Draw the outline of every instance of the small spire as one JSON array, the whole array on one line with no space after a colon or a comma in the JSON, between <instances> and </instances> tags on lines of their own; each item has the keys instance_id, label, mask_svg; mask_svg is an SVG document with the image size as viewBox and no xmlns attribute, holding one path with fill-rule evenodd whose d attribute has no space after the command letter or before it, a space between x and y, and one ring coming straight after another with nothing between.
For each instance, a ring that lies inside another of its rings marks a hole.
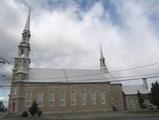
<instances>
[{"instance_id":1,"label":"small spire","mask_svg":"<svg viewBox=\"0 0 159 120\"><path fill-rule=\"evenodd\" d=\"M29 7L29 11L28 14L27 19L24 30L29 31L30 31L30 15L31 9Z\"/></svg>"},{"instance_id":2,"label":"small spire","mask_svg":"<svg viewBox=\"0 0 159 120\"><path fill-rule=\"evenodd\" d=\"M103 58L103 54L101 44L100 45L100 57Z\"/></svg>"},{"instance_id":3,"label":"small spire","mask_svg":"<svg viewBox=\"0 0 159 120\"><path fill-rule=\"evenodd\" d=\"M108 70L105 63L105 59L103 55L101 44L100 45L100 69L105 71L108 72Z\"/></svg>"}]
</instances>

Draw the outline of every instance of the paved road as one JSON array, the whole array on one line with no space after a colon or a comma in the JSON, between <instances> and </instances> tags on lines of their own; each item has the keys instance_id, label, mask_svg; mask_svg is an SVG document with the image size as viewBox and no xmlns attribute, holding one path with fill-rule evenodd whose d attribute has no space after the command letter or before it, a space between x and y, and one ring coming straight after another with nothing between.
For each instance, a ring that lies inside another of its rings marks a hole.
<instances>
[{"instance_id":1,"label":"paved road","mask_svg":"<svg viewBox=\"0 0 159 120\"><path fill-rule=\"evenodd\" d=\"M114 117L110 118L96 118L82 119L78 118L80 119L69 119L59 118L61 119L57 118L52 119L40 118L2 118L4 119L1 118L0 120L159 120L159 117L125 117L127 118L123 117L119 117L115 118Z\"/></svg>"},{"instance_id":2,"label":"paved road","mask_svg":"<svg viewBox=\"0 0 159 120\"><path fill-rule=\"evenodd\" d=\"M141 112L143 113L134 112L136 113L130 112L132 113L126 112L117 112L113 113L111 112L109 113L85 113L63 114L55 114L49 115L51 114L45 115L44 115L41 117L40 118L36 117L32 118L33 117L23 118L19 117L21 116L8 116L4 118L1 118L0 120L159 120L159 113L157 112L153 113L149 112L145 113Z\"/></svg>"}]
</instances>

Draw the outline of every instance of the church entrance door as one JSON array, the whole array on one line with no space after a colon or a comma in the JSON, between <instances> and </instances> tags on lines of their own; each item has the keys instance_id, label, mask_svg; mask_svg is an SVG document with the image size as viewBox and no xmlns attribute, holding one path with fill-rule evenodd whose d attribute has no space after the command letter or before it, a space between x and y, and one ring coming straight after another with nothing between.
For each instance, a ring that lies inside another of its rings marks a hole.
<instances>
[{"instance_id":1,"label":"church entrance door","mask_svg":"<svg viewBox=\"0 0 159 120\"><path fill-rule=\"evenodd\" d=\"M13 101L12 106L12 110L14 114L15 111L15 103Z\"/></svg>"}]
</instances>

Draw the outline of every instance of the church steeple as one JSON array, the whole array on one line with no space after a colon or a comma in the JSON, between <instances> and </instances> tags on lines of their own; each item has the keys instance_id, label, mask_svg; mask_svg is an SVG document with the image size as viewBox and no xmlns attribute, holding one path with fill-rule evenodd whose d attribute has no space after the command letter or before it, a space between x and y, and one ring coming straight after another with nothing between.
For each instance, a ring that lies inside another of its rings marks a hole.
<instances>
[{"instance_id":1,"label":"church steeple","mask_svg":"<svg viewBox=\"0 0 159 120\"><path fill-rule=\"evenodd\" d=\"M31 36L30 31L30 8L29 10L26 23L22 34L22 39L18 47L19 47L19 52L18 56L21 57L29 58L30 47L29 40Z\"/></svg>"},{"instance_id":2,"label":"church steeple","mask_svg":"<svg viewBox=\"0 0 159 120\"><path fill-rule=\"evenodd\" d=\"M29 40L31 36L30 33L30 8L29 10L26 22L22 35L22 41L21 42L29 43Z\"/></svg>"},{"instance_id":3,"label":"church steeple","mask_svg":"<svg viewBox=\"0 0 159 120\"><path fill-rule=\"evenodd\" d=\"M22 39L18 47L18 57L15 58L15 62L13 72L13 80L20 80L27 79L28 73L29 72L30 60L29 56L30 52L30 47L29 40L31 36L30 31L30 8L29 10L26 22L22 35Z\"/></svg>"},{"instance_id":4,"label":"church steeple","mask_svg":"<svg viewBox=\"0 0 159 120\"><path fill-rule=\"evenodd\" d=\"M30 14L31 10L29 8L29 10L26 23L24 29L24 30L29 31L30 31Z\"/></svg>"},{"instance_id":5,"label":"church steeple","mask_svg":"<svg viewBox=\"0 0 159 120\"><path fill-rule=\"evenodd\" d=\"M108 72L108 70L105 63L105 59L103 55L101 44L100 45L100 70L105 70L103 71Z\"/></svg>"}]
</instances>

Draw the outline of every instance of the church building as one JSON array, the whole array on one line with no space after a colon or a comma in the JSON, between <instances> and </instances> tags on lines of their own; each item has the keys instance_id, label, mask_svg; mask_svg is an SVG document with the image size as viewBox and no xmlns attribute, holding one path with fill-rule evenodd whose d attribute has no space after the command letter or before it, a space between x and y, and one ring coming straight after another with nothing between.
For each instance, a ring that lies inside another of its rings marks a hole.
<instances>
[{"instance_id":1,"label":"church building","mask_svg":"<svg viewBox=\"0 0 159 120\"><path fill-rule=\"evenodd\" d=\"M65 69L43 68L30 68L31 59L29 55L31 50L29 41L31 36L30 29L30 10L27 17L26 24L23 31L22 35L22 39L18 47L18 54L16 58L15 56L15 61L12 76L12 80L10 93L9 98L9 113L21 113L24 111L28 111L34 101L38 102L38 107L45 113L53 113L76 112L88 112L99 111L103 112L112 111L114 106L117 110L123 110L124 106L123 105L122 84L118 83L111 84L108 78L110 75L108 71L102 51L100 48L100 54L101 54L99 62L100 64L100 68L96 70L76 69Z\"/></svg>"}]
</instances>

